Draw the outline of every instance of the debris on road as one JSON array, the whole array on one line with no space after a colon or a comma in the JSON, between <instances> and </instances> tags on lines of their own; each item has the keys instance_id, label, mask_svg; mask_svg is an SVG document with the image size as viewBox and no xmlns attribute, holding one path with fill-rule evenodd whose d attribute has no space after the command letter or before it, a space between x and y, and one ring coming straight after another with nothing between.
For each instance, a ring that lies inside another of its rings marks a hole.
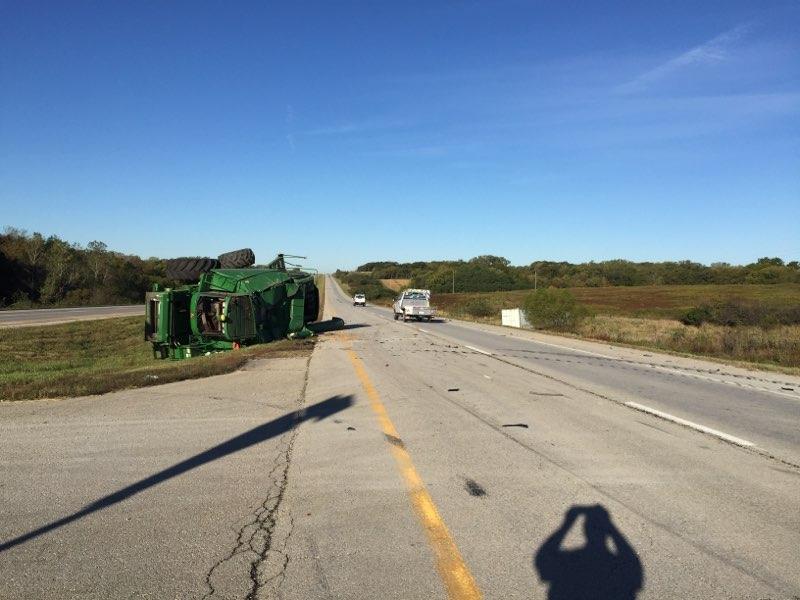
<instances>
[{"instance_id":1,"label":"debris on road","mask_svg":"<svg viewBox=\"0 0 800 600\"><path fill-rule=\"evenodd\" d=\"M401 448L405 448L404 442L399 438L395 436L388 434L384 434L385 439L391 444Z\"/></svg>"},{"instance_id":2,"label":"debris on road","mask_svg":"<svg viewBox=\"0 0 800 600\"><path fill-rule=\"evenodd\" d=\"M484 488L474 480L468 478L465 482L465 487L471 496L478 497L486 496L486 492Z\"/></svg>"}]
</instances>

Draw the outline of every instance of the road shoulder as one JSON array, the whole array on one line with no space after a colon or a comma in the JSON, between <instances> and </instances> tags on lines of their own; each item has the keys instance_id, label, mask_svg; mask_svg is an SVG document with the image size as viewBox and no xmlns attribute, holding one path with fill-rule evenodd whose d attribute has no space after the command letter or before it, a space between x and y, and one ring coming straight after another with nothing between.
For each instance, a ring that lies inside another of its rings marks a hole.
<instances>
[{"instance_id":1,"label":"road shoulder","mask_svg":"<svg viewBox=\"0 0 800 600\"><path fill-rule=\"evenodd\" d=\"M3 551L0 563L0 598L62 597L105 598L113 597L198 598L216 589L219 598L246 594L253 584L252 565L260 577L268 568L277 508L285 483L285 472L304 390L308 357L253 361L240 371L214 377L92 397L0 404L0 524L0 544L33 533L37 535ZM249 542L237 552L242 539Z\"/></svg>"}]
</instances>

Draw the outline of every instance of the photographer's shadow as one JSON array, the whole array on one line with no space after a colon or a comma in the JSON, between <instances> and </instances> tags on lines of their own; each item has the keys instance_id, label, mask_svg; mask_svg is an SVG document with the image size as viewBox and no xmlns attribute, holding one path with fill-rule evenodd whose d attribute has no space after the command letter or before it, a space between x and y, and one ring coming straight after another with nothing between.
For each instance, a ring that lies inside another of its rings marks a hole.
<instances>
[{"instance_id":1,"label":"photographer's shadow","mask_svg":"<svg viewBox=\"0 0 800 600\"><path fill-rule=\"evenodd\" d=\"M622 533L614 526L606 509L600 505L590 506L573 506L566 513L562 524L540 547L534 558L534 564L541 580L550 584L548 600L582 600L587 599L608 600L612 599L633 600L643 586L644 576L641 562L637 554ZM571 528L580 515L585 515L584 528L586 544L578 549L570 550L560 548ZM609 547L609 542L613 543L613 552Z\"/></svg>"}]
</instances>

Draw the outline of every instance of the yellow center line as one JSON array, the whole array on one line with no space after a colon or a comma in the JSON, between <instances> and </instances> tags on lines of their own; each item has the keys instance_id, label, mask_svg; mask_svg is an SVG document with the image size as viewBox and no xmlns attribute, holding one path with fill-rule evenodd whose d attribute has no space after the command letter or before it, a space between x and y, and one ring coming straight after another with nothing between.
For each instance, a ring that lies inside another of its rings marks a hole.
<instances>
[{"instance_id":1,"label":"yellow center line","mask_svg":"<svg viewBox=\"0 0 800 600\"><path fill-rule=\"evenodd\" d=\"M400 472L406 484L413 508L426 534L435 556L437 569L445 586L449 599L460 600L480 599L482 596L457 547L403 444L401 439L365 369L361 360L352 349L348 349L347 353L383 431Z\"/></svg>"}]
</instances>

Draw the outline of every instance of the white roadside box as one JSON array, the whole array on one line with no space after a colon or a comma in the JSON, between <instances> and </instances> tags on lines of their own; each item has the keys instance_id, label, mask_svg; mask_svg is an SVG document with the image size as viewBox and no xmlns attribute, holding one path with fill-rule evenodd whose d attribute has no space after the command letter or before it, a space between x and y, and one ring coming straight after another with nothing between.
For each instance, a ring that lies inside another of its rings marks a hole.
<instances>
[{"instance_id":1,"label":"white roadside box","mask_svg":"<svg viewBox=\"0 0 800 600\"><path fill-rule=\"evenodd\" d=\"M531 327L524 313L521 309L517 308L515 309L505 309L501 311L502 325L517 328L524 328Z\"/></svg>"}]
</instances>

